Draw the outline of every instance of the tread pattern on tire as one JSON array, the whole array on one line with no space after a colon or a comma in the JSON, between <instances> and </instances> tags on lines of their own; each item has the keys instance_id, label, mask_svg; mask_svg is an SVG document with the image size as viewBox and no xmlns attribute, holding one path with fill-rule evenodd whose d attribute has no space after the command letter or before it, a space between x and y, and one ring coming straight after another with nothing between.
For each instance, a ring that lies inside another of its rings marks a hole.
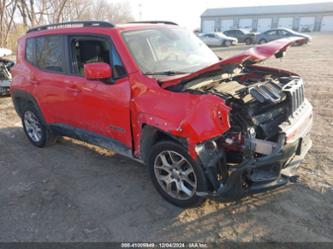
<instances>
[{"instance_id":1,"label":"tread pattern on tire","mask_svg":"<svg viewBox=\"0 0 333 249\"><path fill-rule=\"evenodd\" d=\"M171 141L162 141L164 142L159 142L153 146L151 152L149 156L148 164L151 178L154 185L157 190L161 195L165 199L169 202L179 207L186 208L200 205L206 199L195 195L187 200L178 200L173 198L166 193L164 191L159 185L155 176L154 171L154 162L155 158L161 151L166 150L173 150L183 155L191 164L196 174L198 181L198 186L197 191L207 191L208 187L208 184L205 176L204 171L200 165L189 156L185 148L179 144Z\"/></svg>"},{"instance_id":2,"label":"tread pattern on tire","mask_svg":"<svg viewBox=\"0 0 333 249\"><path fill-rule=\"evenodd\" d=\"M30 111L34 113L39 120L41 124L43 131L43 137L40 142L37 143L31 140L29 136L26 134L26 135L29 140L34 146L42 148L53 144L56 142L57 138L54 134L51 129L49 129L46 123L39 112L31 103L27 102L27 103L22 104L22 123L25 134L26 133L23 118L24 118L24 114L26 111Z\"/></svg>"}]
</instances>

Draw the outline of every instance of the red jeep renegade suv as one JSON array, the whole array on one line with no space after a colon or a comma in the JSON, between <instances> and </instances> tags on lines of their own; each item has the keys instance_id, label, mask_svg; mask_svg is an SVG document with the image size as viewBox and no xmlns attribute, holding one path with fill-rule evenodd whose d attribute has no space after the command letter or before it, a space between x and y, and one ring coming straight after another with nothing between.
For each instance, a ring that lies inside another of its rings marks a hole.
<instances>
[{"instance_id":1,"label":"red jeep renegade suv","mask_svg":"<svg viewBox=\"0 0 333 249\"><path fill-rule=\"evenodd\" d=\"M158 191L165 199L178 206L186 207L198 204L207 197L214 197L218 199L233 199L280 186L295 178L296 168L311 146L309 133L312 122L312 107L305 98L303 80L299 75L288 71L255 65L271 56L282 57L288 46L304 42L301 38L288 38L261 45L227 59L220 59L193 34L170 22L156 22L134 23L116 26L108 22L87 21L55 24L30 29L18 42L17 61L13 71L12 96L17 113L22 119L24 130L31 143L36 146L43 147L62 135L78 139L110 149L148 165L153 183Z\"/></svg>"}]
</instances>

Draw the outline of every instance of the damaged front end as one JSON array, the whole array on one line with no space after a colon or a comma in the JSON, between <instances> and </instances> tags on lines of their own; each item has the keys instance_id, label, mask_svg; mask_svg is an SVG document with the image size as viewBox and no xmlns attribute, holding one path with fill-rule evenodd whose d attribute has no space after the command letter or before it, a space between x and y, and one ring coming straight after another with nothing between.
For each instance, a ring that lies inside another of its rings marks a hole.
<instances>
[{"instance_id":1,"label":"damaged front end","mask_svg":"<svg viewBox=\"0 0 333 249\"><path fill-rule=\"evenodd\" d=\"M295 180L297 176L296 169L299 164L311 146L311 141L309 133L312 125L312 105L304 98L304 87L303 80L298 76L286 71L256 66L236 66L232 69L228 68L228 73L215 72L205 77L188 81L184 84L167 88L172 91L185 92L200 95L215 95L223 99L223 103L230 108L229 117L230 129L221 135L196 146L195 150L205 170L206 176L211 185L211 191L197 194L203 196L212 196L227 199L236 199L248 194L263 191L284 185L290 180Z\"/></svg>"},{"instance_id":2,"label":"damaged front end","mask_svg":"<svg viewBox=\"0 0 333 249\"><path fill-rule=\"evenodd\" d=\"M14 64L15 63L11 60L5 58L2 56L7 56L11 54L11 51L7 49L0 49L0 96L5 96L9 95L10 91L10 85L12 80L11 69L13 68Z\"/></svg>"},{"instance_id":3,"label":"damaged front end","mask_svg":"<svg viewBox=\"0 0 333 249\"><path fill-rule=\"evenodd\" d=\"M208 179L213 187L211 192L197 194L203 196L212 196L225 199L236 199L248 194L260 192L281 186L297 178L296 168L311 147L311 141L309 133L312 125L312 106L304 97L304 88L302 79L297 76L264 71L255 68L244 69L241 74L231 78L211 82L207 84L196 85L195 90L208 92L220 96L231 109L230 118L231 129L221 136L196 146L196 151L205 170Z\"/></svg>"},{"instance_id":4,"label":"damaged front end","mask_svg":"<svg viewBox=\"0 0 333 249\"><path fill-rule=\"evenodd\" d=\"M303 40L299 38L288 38L257 46L232 57L222 60L218 63L186 76L179 79L163 82L162 86L166 89L175 92L182 92L197 95L212 95L220 97L223 103L228 108L228 119L222 118L221 122L230 128L221 134L196 145L195 150L204 169L211 188L209 192L196 193L201 196L212 196L227 199L236 199L250 193L260 192L280 186L297 179L296 169L300 162L311 147L310 131L312 126L312 106L305 98L303 80L296 74L283 70L253 65L274 55L278 58L282 57L288 47Z\"/></svg>"}]
</instances>

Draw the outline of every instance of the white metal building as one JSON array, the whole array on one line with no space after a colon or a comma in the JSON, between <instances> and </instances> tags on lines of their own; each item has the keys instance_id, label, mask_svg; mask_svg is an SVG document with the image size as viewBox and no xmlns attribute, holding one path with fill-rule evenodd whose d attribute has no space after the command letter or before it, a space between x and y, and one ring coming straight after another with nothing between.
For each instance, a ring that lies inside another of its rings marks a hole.
<instances>
[{"instance_id":1,"label":"white metal building","mask_svg":"<svg viewBox=\"0 0 333 249\"><path fill-rule=\"evenodd\" d=\"M299 31L333 32L333 2L325 2L323 3L302 4L288 5L262 6L248 7L221 8L207 9L201 16L201 31L207 33L207 32L222 31L234 28L243 28L260 32L273 28L282 27L290 28Z\"/></svg>"}]
</instances>

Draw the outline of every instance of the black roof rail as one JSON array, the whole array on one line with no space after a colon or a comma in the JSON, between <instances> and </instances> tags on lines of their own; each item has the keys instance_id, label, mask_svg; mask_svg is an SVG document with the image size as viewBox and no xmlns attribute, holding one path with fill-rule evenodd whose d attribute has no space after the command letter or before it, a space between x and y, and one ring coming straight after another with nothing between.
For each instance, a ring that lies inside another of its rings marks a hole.
<instances>
[{"instance_id":1,"label":"black roof rail","mask_svg":"<svg viewBox=\"0 0 333 249\"><path fill-rule=\"evenodd\" d=\"M55 28L69 26L73 26L80 25L83 27L115 27L115 25L109 22L103 21L72 21L70 22L57 23L53 24L45 25L34 27L28 30L27 33L44 30L46 30L50 28Z\"/></svg>"},{"instance_id":2,"label":"black roof rail","mask_svg":"<svg viewBox=\"0 0 333 249\"><path fill-rule=\"evenodd\" d=\"M130 23L136 23L141 24L139 23L146 24L150 24L148 23L153 24L162 24L173 25L177 25L178 27L178 24L174 22L170 21L134 21L132 22L127 22Z\"/></svg>"}]
</instances>

